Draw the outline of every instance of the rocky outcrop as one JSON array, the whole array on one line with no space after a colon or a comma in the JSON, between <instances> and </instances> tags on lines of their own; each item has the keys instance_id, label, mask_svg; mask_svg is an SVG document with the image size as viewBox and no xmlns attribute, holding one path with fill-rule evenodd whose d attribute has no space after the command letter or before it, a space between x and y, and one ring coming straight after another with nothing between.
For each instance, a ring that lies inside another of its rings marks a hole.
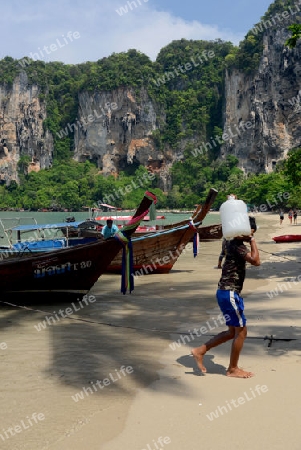
<instances>
[{"instance_id":1,"label":"rocky outcrop","mask_svg":"<svg viewBox=\"0 0 301 450\"><path fill-rule=\"evenodd\" d=\"M267 30L264 36L264 49L259 68L254 76L248 76L236 69L226 73L225 89L226 93L225 103L224 138L225 143L221 150L221 156L225 157L229 154L235 155L239 160L239 165L245 172L252 173L271 172L275 167L278 161L285 158L289 150L301 145L301 96L297 94L301 88L301 76L300 43L295 50L291 50L283 44L289 36L286 27L273 30Z\"/></svg>"},{"instance_id":2,"label":"rocky outcrop","mask_svg":"<svg viewBox=\"0 0 301 450\"><path fill-rule=\"evenodd\" d=\"M43 122L46 117L46 113L45 106L39 101L39 87L35 85L29 85L27 76L25 72L21 72L19 76L15 79L12 87L0 86L0 182L9 184L13 180L18 181L18 163L21 157L25 156L29 157L29 161L28 171L41 169L50 167L52 162L53 146L53 139L51 134L43 129Z\"/></svg>"},{"instance_id":3,"label":"rocky outcrop","mask_svg":"<svg viewBox=\"0 0 301 450\"><path fill-rule=\"evenodd\" d=\"M94 161L104 175L116 175L130 165L143 165L151 171L159 174L161 182L161 188L166 191L170 189L170 178L167 174L174 158L171 151L167 149L163 152L156 145L152 136L153 132L159 129L159 122L165 123L165 115L149 97L145 89L141 89L137 92L130 88L120 88L110 92L96 92L92 94L85 92L79 94L79 111L77 125L75 129L74 158L81 162L87 159Z\"/></svg>"},{"instance_id":4,"label":"rocky outcrop","mask_svg":"<svg viewBox=\"0 0 301 450\"><path fill-rule=\"evenodd\" d=\"M88 160L95 162L103 175L116 175L130 165L138 166L143 165L151 171L159 174L159 185L165 192L171 188L169 170L176 156L167 148L163 151L159 149L154 140L152 133L159 128L159 122L165 123L165 115L149 97L146 90L142 89L137 92L130 88L120 88L111 92L80 93L78 115L76 122L67 124L66 128L57 133L57 138L69 136L74 132L74 159L80 162ZM19 181L18 163L25 155L30 162L26 170L29 172L51 167L53 154L53 138L50 132L44 130L43 122L46 118L46 112L45 105L39 101L39 87L35 85L29 85L26 73L22 72L15 80L12 87L0 86L0 182L8 184L13 180Z\"/></svg>"}]
</instances>

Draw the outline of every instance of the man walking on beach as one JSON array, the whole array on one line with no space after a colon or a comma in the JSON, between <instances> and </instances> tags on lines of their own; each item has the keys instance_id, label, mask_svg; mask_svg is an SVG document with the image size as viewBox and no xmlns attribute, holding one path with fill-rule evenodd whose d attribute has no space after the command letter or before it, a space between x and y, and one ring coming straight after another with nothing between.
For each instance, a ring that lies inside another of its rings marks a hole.
<instances>
[{"instance_id":1,"label":"man walking on beach","mask_svg":"<svg viewBox=\"0 0 301 450\"><path fill-rule=\"evenodd\" d=\"M227 376L239 378L250 378L255 374L245 371L238 367L238 360L247 334L246 319L244 315L244 305L243 298L239 296L242 290L245 277L245 267L247 262L255 266L260 266L260 258L255 239L253 235L257 228L255 218L249 217L251 229L251 235L247 237L237 237L227 242L226 258L222 270L222 274L218 284L216 295L219 306L226 320L228 330L220 333L199 347L193 349L191 352L195 359L200 370L205 373L206 369L203 363L203 357L210 349L228 341L233 339L230 357L230 363L227 372ZM250 250L244 245L244 241L250 243Z\"/></svg>"}]
</instances>

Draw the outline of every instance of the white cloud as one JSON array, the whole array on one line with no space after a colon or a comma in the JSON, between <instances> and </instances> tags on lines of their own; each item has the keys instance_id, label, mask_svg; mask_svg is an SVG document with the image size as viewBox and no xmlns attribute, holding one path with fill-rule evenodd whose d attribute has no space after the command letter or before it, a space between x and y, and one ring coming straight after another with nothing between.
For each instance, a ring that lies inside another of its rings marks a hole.
<instances>
[{"instance_id":1,"label":"white cloud","mask_svg":"<svg viewBox=\"0 0 301 450\"><path fill-rule=\"evenodd\" d=\"M113 39L110 44L117 52L126 50L130 48L135 48L147 54L150 58L154 60L161 48L165 46L173 40L178 40L182 38L196 40L212 40L219 39L230 41L236 44L244 37L228 31L219 30L217 26L205 24L196 21L188 22L182 19L169 14L155 11L147 11L144 16L140 15L139 22L133 18L131 24L127 23L126 26L120 26L114 33L112 37Z\"/></svg>"},{"instance_id":2,"label":"white cloud","mask_svg":"<svg viewBox=\"0 0 301 450\"><path fill-rule=\"evenodd\" d=\"M214 40L218 38L237 44L244 37L229 30L220 30L217 25L203 24L197 21L186 21L167 12L160 12L153 9L151 2L147 2L135 0L130 3L125 0L111 0L107 1L91 0L52 0L52 2L38 3L33 0L29 4L13 0L11 4L4 7L1 21L2 33L7 35L14 36L14 39L7 39L4 43L1 56L9 55L15 58L26 56L54 43L58 39L62 42L62 35L66 36L68 31L79 32L80 38L52 52L43 59L47 61L56 60L75 64L87 61L94 61L108 56L114 52L118 53L133 48L141 51L154 60L161 49L173 40L178 40L182 38L197 40ZM10 15L18 3L18 14L12 14L12 21L3 20L6 16ZM115 11L126 4L129 12L120 15ZM136 8L132 2L136 1ZM131 3L132 9L128 8Z\"/></svg>"}]
</instances>

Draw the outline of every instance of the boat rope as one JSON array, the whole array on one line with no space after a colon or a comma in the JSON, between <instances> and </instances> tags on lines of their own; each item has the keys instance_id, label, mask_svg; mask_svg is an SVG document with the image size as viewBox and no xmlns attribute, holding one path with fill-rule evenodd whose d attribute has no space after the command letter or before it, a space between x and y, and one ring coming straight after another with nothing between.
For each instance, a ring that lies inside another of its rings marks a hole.
<instances>
[{"instance_id":1,"label":"boat rope","mask_svg":"<svg viewBox=\"0 0 301 450\"><path fill-rule=\"evenodd\" d=\"M274 253L263 250L260 248L258 248L259 251L276 257L285 259L289 261L297 263L301 263L301 261L297 261L293 259L289 258L286 256L284 256ZM204 253L200 254L203 256L212 256L212 253L208 254Z\"/></svg>"},{"instance_id":2,"label":"boat rope","mask_svg":"<svg viewBox=\"0 0 301 450\"><path fill-rule=\"evenodd\" d=\"M78 321L95 324L113 327L118 328L123 328L140 331L154 332L163 333L173 334L186 335L192 334L188 332L178 332L167 330L160 330L153 328L146 328L115 324L106 322L95 321L88 319L86 319L75 317L68 316L60 318L60 321L64 319L68 319ZM27 310L28 311L36 312L45 314L48 316L54 316L54 314L50 312L32 308L22 305L20 305L0 300L0 303L3 304L14 307Z\"/></svg>"},{"instance_id":3,"label":"boat rope","mask_svg":"<svg viewBox=\"0 0 301 450\"><path fill-rule=\"evenodd\" d=\"M276 256L276 257L285 259L289 261L297 263L301 263L301 261L297 261L292 259L285 256L279 255L278 254L266 251L259 248L258 250L261 252L272 255L272 256Z\"/></svg>"},{"instance_id":4,"label":"boat rope","mask_svg":"<svg viewBox=\"0 0 301 450\"><path fill-rule=\"evenodd\" d=\"M125 325L121 325L105 322L94 321L92 320L75 317L68 316L66 317L62 317L62 319L67 319L100 325L113 327L118 328L128 329L137 331L152 332L177 335L184 335L200 337L197 333L187 332L181 332L170 330L162 330L154 328L148 328L129 326ZM270 347L273 341L288 341L299 340L295 338L276 338L272 335L263 337L259 336L247 336L246 339L252 339L269 340L268 348ZM50 312L32 308L7 302L0 300L0 303L29 311L42 313L48 315L55 315ZM209 337L213 337L216 335L210 334L205 335Z\"/></svg>"}]
</instances>

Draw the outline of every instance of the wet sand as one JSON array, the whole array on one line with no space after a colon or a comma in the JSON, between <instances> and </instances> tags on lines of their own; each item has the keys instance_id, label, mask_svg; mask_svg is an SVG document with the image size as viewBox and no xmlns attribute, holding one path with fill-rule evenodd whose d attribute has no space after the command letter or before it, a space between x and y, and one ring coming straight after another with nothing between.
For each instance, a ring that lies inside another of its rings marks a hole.
<instances>
[{"instance_id":1,"label":"wet sand","mask_svg":"<svg viewBox=\"0 0 301 450\"><path fill-rule=\"evenodd\" d=\"M248 380L229 379L225 374L231 344L226 344L210 351L204 361L209 373L201 375L189 353L191 348L204 342L208 337L225 328L217 322L219 311L216 305L215 293L220 270L215 269L222 241L202 242L198 257L193 259L191 247L182 255L169 275L147 275L136 280L134 293L123 296L120 292L120 277L116 275L103 275L90 292L97 300L81 308L79 304L70 319L61 319L39 331L35 328L48 314L71 307L69 303L43 301L27 304L30 308L45 311L41 312L1 305L1 333L0 344L1 374L0 401L2 416L0 431L1 448L12 450L100 450L118 450L123 448L155 450L161 448L197 450L201 446L206 449L223 449L227 447L251 449L300 449L301 432L297 422L301 396L298 384L301 373L301 361L299 280L290 278L300 276L301 244L275 244L270 237L275 235L301 232L301 225L291 226L285 221L281 228L276 215L258 214L257 221L259 228L256 237L261 253L262 266L248 268L243 294L249 331L241 357L241 364L245 369L254 371L256 376ZM198 337L189 333L202 327L208 330ZM279 294L269 298L269 292L280 284ZM240 405L234 406L241 396ZM220 416L210 416L212 411ZM181 338L178 345L172 345Z\"/></svg>"}]
</instances>

